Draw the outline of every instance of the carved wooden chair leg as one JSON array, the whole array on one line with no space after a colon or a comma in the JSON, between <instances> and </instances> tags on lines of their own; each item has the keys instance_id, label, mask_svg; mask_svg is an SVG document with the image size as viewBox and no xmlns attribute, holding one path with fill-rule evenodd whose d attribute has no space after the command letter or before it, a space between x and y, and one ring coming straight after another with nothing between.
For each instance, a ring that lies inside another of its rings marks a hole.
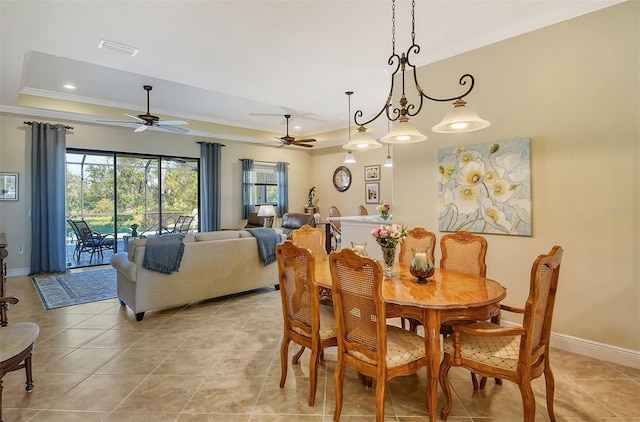
<instances>
[{"instance_id":1,"label":"carved wooden chair leg","mask_svg":"<svg viewBox=\"0 0 640 422\"><path fill-rule=\"evenodd\" d=\"M292 361L293 364L297 364L300 358L304 352L305 348L304 346L301 346L300 350L293 356Z\"/></svg>"}]
</instances>

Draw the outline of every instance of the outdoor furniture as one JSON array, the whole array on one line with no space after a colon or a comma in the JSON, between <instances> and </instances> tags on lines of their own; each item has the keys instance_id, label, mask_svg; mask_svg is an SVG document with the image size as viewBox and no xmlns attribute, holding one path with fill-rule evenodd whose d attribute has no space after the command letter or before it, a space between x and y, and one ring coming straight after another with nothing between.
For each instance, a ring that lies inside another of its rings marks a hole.
<instances>
[{"instance_id":1,"label":"outdoor furniture","mask_svg":"<svg viewBox=\"0 0 640 422\"><path fill-rule=\"evenodd\" d=\"M279 282L284 322L284 335L280 350L281 370L280 388L284 388L287 376L288 348L291 340L303 347L292 357L292 364L297 364L306 347L311 350L310 363L310 375L309 406L314 406L317 386L318 366L325 348L337 345L335 318L331 307L320 304L318 288L315 279L315 260L312 253L305 248L295 245L291 240L276 246L276 252L279 274Z\"/></svg>"},{"instance_id":2,"label":"outdoor furniture","mask_svg":"<svg viewBox=\"0 0 640 422\"><path fill-rule=\"evenodd\" d=\"M473 372L489 377L504 378L512 381L518 385L522 397L524 422L533 422L535 418L535 399L531 384L532 379L545 375L547 409L550 420L555 422L553 407L554 391L554 379L549 362L550 335L553 310L563 249L555 245L548 254L538 256L534 262L531 271L529 295L523 309L501 305L502 310L523 314L523 322L521 326L506 327L483 321L468 325L453 325L453 335L444 340L444 357L440 367L439 380L447 401L441 412L441 418L445 421L452 407L452 395L448 380L448 372L452 366L462 366Z\"/></svg>"},{"instance_id":3,"label":"outdoor furniture","mask_svg":"<svg viewBox=\"0 0 640 422\"><path fill-rule=\"evenodd\" d=\"M97 252L102 258L104 249L113 249L115 244L115 238L113 234L103 234L96 230L92 230L88 225L85 220L76 220L68 219L67 221L73 230L76 237L76 246L74 252L74 256L78 261L82 252L90 252L90 264L94 256Z\"/></svg>"}]
</instances>

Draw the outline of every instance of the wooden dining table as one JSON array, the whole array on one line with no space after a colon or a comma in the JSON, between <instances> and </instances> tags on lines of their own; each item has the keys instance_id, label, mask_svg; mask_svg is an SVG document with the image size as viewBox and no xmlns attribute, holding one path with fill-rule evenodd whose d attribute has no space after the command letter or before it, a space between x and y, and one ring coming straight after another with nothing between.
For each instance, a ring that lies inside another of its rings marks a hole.
<instances>
[{"instance_id":1,"label":"wooden dining table","mask_svg":"<svg viewBox=\"0 0 640 422\"><path fill-rule=\"evenodd\" d=\"M410 274L408 263L395 263L393 276L384 278L382 288L383 296L387 305L387 317L410 317L421 321L424 327L427 365L427 406L430 421L436 421L437 409L437 386L441 352L440 327L442 322L455 320L486 320L499 313L499 302L506 297L506 288L496 281L488 278L445 269L436 269L434 274L427 283L419 284L416 278ZM329 291L332 286L329 261L316 261L316 281L320 287Z\"/></svg>"}]
</instances>

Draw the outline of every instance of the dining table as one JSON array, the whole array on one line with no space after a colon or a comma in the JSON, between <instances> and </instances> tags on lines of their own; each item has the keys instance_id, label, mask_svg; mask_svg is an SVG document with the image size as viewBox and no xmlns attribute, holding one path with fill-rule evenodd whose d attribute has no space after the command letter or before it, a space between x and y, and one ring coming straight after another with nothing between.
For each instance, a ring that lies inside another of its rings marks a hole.
<instances>
[{"instance_id":1,"label":"dining table","mask_svg":"<svg viewBox=\"0 0 640 422\"><path fill-rule=\"evenodd\" d=\"M437 386L441 354L440 326L443 322L459 320L487 320L499 313L499 304L506 296L506 288L493 279L452 270L436 268L434 273L426 283L418 283L416 278L409 272L409 263L395 262L392 276L384 276L382 292L386 305L387 317L410 317L421 321L424 327L427 367L427 407L430 422L436 421L437 409ZM330 295L332 284L329 261L316 261L315 270L316 281L325 297Z\"/></svg>"}]
</instances>

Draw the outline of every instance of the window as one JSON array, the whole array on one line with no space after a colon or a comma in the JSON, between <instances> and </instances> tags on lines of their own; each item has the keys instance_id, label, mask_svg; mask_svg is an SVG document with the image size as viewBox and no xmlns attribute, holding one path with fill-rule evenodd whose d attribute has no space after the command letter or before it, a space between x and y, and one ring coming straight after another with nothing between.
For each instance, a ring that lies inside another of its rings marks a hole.
<instances>
[{"instance_id":1,"label":"window","mask_svg":"<svg viewBox=\"0 0 640 422\"><path fill-rule=\"evenodd\" d=\"M278 181L275 163L266 163L254 162L254 191L255 205L261 205L268 204L276 206L278 205Z\"/></svg>"}]
</instances>

